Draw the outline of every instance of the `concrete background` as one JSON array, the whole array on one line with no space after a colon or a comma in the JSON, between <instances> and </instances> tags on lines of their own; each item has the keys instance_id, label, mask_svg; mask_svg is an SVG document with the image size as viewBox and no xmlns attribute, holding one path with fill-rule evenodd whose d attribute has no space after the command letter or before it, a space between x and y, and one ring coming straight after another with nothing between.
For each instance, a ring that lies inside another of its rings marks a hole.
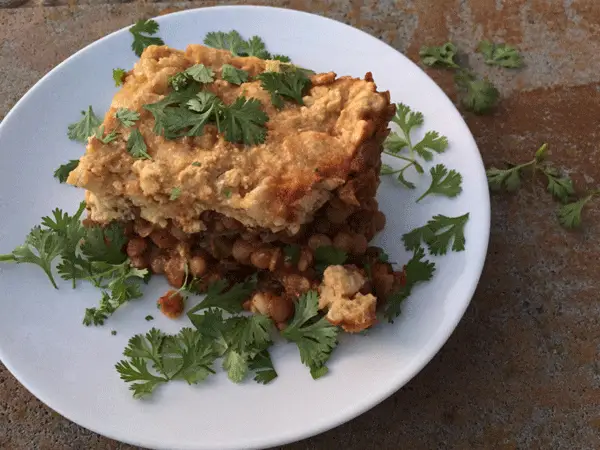
<instances>
[{"instance_id":1,"label":"concrete background","mask_svg":"<svg viewBox=\"0 0 600 450\"><path fill-rule=\"evenodd\" d=\"M578 232L563 231L555 220L556 205L539 185L511 195L494 196L490 247L487 263L478 289L468 312L445 347L413 381L391 398L352 422L316 437L283 448L287 450L338 448L472 449L600 449L600 267L600 200L587 211L584 228ZM549 141L556 164L569 168L580 191L599 185L600 173L599 119L600 115L600 0L470 0L290 1L254 2L309 11L340 20L371 33L416 60L422 44L439 44L450 39L471 56L481 38L512 43L522 49L528 67L516 73L482 66L473 59L473 67L498 84L504 98L495 114L485 117L465 115L487 165L528 160L540 143ZM0 0L0 116L4 116L16 101L46 72L81 47L138 19L180 9L238 2L124 2L105 0ZM134 447L108 440L71 423L36 400L0 364L0 449L130 449ZM455 94L449 73L430 71L433 77L452 98Z\"/></svg>"}]
</instances>

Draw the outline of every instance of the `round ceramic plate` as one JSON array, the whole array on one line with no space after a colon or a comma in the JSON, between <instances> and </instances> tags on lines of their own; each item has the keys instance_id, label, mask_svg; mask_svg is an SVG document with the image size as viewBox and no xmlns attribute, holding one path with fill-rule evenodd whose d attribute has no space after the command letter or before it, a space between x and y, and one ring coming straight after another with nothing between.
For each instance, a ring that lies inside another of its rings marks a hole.
<instances>
[{"instance_id":1,"label":"round ceramic plate","mask_svg":"<svg viewBox=\"0 0 600 450\"><path fill-rule=\"evenodd\" d=\"M371 36L344 24L306 13L273 8L236 6L191 10L157 18L161 36L168 46L182 49L191 43L201 43L207 32L237 30L246 38L256 34L264 38L270 51L289 55L295 63L315 70L362 77L370 70L380 90L390 90L393 102L402 102L423 113L426 121L417 134L433 129L448 137L449 149L434 160L460 171L464 178L462 195L454 199L430 196L417 205L414 199L428 187L429 175L416 179L417 189L409 191L390 178L383 181L377 196L388 220L385 231L375 240L389 252L391 260L403 264L410 256L402 247L401 234L423 224L435 214L454 216L471 213L466 228L466 251L433 258L438 266L433 281L416 288L394 324L381 323L366 335L344 336L329 363L330 374L314 382L301 362L295 345L278 343L271 352L279 377L266 387L249 380L236 386L221 372L196 387L180 381L161 387L150 400L135 400L114 368L129 337L155 326L167 332L177 332L188 320L171 321L156 312L155 300L167 288L164 280L154 279L143 298L125 306L102 327L84 327L81 322L84 310L99 301L99 291L87 285L74 290L65 282L55 291L40 269L30 265L0 264L0 357L9 370L37 397L70 420L111 438L146 447L172 449L219 449L268 447L311 436L354 418L395 392L423 368L445 342L461 318L473 294L484 263L489 233L489 198L483 165L472 135L452 103L429 77L403 55ZM80 111L91 104L98 114L106 111L116 90L110 73L113 67L131 68L137 59L130 48L132 37L125 28L85 48L51 71L25 95L0 125L0 253L8 253L23 240L29 229L56 206L73 213L83 197L83 191L58 183L51 174L61 164L82 154L85 148L67 139L66 126L79 118ZM146 314L155 314L154 323L144 321Z\"/></svg>"}]
</instances>

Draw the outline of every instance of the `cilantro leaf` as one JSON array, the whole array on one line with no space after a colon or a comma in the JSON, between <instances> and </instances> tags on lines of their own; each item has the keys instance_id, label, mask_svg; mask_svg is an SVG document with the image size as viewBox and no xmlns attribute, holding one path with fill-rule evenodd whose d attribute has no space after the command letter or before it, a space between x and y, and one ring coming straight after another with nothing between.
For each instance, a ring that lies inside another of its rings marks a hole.
<instances>
[{"instance_id":1,"label":"cilantro leaf","mask_svg":"<svg viewBox=\"0 0 600 450\"><path fill-rule=\"evenodd\" d=\"M140 159L152 159L150 155L147 152L147 147L143 137L138 128L131 129L130 135L127 142L127 150L133 158Z\"/></svg>"},{"instance_id":2,"label":"cilantro leaf","mask_svg":"<svg viewBox=\"0 0 600 450\"><path fill-rule=\"evenodd\" d=\"M270 53L266 50L266 46L263 40L258 36L252 36L247 42L244 50L245 56L253 56L262 59L271 59Z\"/></svg>"},{"instance_id":3,"label":"cilantro leaf","mask_svg":"<svg viewBox=\"0 0 600 450\"><path fill-rule=\"evenodd\" d=\"M346 261L348 257L347 253L342 250L332 246L319 246L315 251L314 258L315 256L315 269L320 273L324 272L327 267L331 265L343 265Z\"/></svg>"},{"instance_id":4,"label":"cilantro leaf","mask_svg":"<svg viewBox=\"0 0 600 450\"><path fill-rule=\"evenodd\" d=\"M218 355L210 341L197 331L190 328L184 328L176 335L166 335L153 327L146 335L136 335L131 338L123 354L128 360L121 360L115 367L125 382L132 383L130 387L136 399L151 394L157 386L172 380L182 379L191 384L195 384L203 380L213 372L212 365ZM150 372L150 367L154 373Z\"/></svg>"},{"instance_id":5,"label":"cilantro leaf","mask_svg":"<svg viewBox=\"0 0 600 450\"><path fill-rule=\"evenodd\" d=\"M160 37L152 36L158 32L159 26L157 22L151 19L146 20L142 19L128 29L133 36L133 41L131 47L135 54L139 57L145 48L151 45L164 45L164 41Z\"/></svg>"},{"instance_id":6,"label":"cilantro leaf","mask_svg":"<svg viewBox=\"0 0 600 450\"><path fill-rule=\"evenodd\" d=\"M271 56L272 61L273 60L276 60L285 63L290 63L292 59L287 56L278 54L275 54Z\"/></svg>"},{"instance_id":7,"label":"cilantro leaf","mask_svg":"<svg viewBox=\"0 0 600 450\"><path fill-rule=\"evenodd\" d=\"M82 116L83 116L81 120L68 126L68 135L69 139L81 142L86 143L88 138L96 133L97 128L101 125L101 120L94 114L91 104L86 111L81 111Z\"/></svg>"},{"instance_id":8,"label":"cilantro leaf","mask_svg":"<svg viewBox=\"0 0 600 450\"><path fill-rule=\"evenodd\" d=\"M462 182L462 175L453 169L449 171L443 164L439 164L429 170L430 171L432 178L431 184L427 191L417 199L417 203L428 195L433 194L443 195L451 198L457 196L462 190L461 184Z\"/></svg>"},{"instance_id":9,"label":"cilantro leaf","mask_svg":"<svg viewBox=\"0 0 600 450\"><path fill-rule=\"evenodd\" d=\"M174 201L178 199L180 197L181 193L181 188L179 187L173 187L171 190L171 191L169 199L170 201Z\"/></svg>"},{"instance_id":10,"label":"cilantro leaf","mask_svg":"<svg viewBox=\"0 0 600 450\"><path fill-rule=\"evenodd\" d=\"M189 68L184 72L192 79L197 82L206 84L207 83L212 83L214 80L214 73L211 68L207 67L202 64L197 64Z\"/></svg>"},{"instance_id":11,"label":"cilantro leaf","mask_svg":"<svg viewBox=\"0 0 600 450\"><path fill-rule=\"evenodd\" d=\"M110 133L103 137L104 133L104 125L102 125L97 128L95 135L95 138L101 141L103 144L107 144L113 141L117 138L117 134L116 130L112 130Z\"/></svg>"},{"instance_id":12,"label":"cilantro leaf","mask_svg":"<svg viewBox=\"0 0 600 450\"><path fill-rule=\"evenodd\" d=\"M169 381L164 377L153 375L148 369L146 362L143 358L132 358L129 360L122 360L117 363L115 367L122 380L128 383L133 383L128 387L133 393L133 397L137 399L145 397L153 393L157 386L158 386Z\"/></svg>"},{"instance_id":13,"label":"cilantro leaf","mask_svg":"<svg viewBox=\"0 0 600 450\"><path fill-rule=\"evenodd\" d=\"M261 87L266 90L271 94L271 101L274 106L279 109L283 107L283 97L296 101L300 105L304 104L302 98L304 94L311 84L310 79L301 71L295 71L287 72L264 72L255 77L261 81Z\"/></svg>"},{"instance_id":14,"label":"cilantro leaf","mask_svg":"<svg viewBox=\"0 0 600 450\"><path fill-rule=\"evenodd\" d=\"M435 131L428 131L425 135L421 141L414 145L413 150L426 161L431 161L433 157L432 151L437 153L441 153L445 151L448 145L448 141L445 136L441 136Z\"/></svg>"},{"instance_id":15,"label":"cilantro leaf","mask_svg":"<svg viewBox=\"0 0 600 450\"><path fill-rule=\"evenodd\" d=\"M416 160L418 156L429 162L433 157L434 153L441 153L445 151L448 145L447 138L434 131L428 131L424 136L422 140L415 144L412 143L411 134L413 128L423 125L423 114L413 110L405 104L400 103L396 105L396 113L392 121L399 126L399 131L390 133L384 142L385 154L392 156L405 162L405 165L399 169L395 169L388 165L382 165L381 175L388 175L397 174L397 180L406 187L410 189L415 189L415 184L407 180L404 175L409 168L413 167L418 174L424 174L423 166ZM406 149L408 150L408 154L402 152Z\"/></svg>"},{"instance_id":16,"label":"cilantro leaf","mask_svg":"<svg viewBox=\"0 0 600 450\"><path fill-rule=\"evenodd\" d=\"M223 64L221 71L221 75L224 80L236 85L240 85L248 80L249 74L245 70L238 69L233 66L229 64Z\"/></svg>"},{"instance_id":17,"label":"cilantro leaf","mask_svg":"<svg viewBox=\"0 0 600 450\"><path fill-rule=\"evenodd\" d=\"M250 365L250 361L255 358L258 354L266 350L272 343L270 336L270 332L273 327L272 321L268 317L261 315L253 315L242 317L231 317L227 321L224 333L223 333L227 348L224 355L223 368L227 371L229 379L236 383L243 381L249 371Z\"/></svg>"},{"instance_id":18,"label":"cilantro leaf","mask_svg":"<svg viewBox=\"0 0 600 450\"><path fill-rule=\"evenodd\" d=\"M211 374L215 373L212 366L216 358L219 356L211 341L196 330L189 328L184 328L175 336L168 336L163 345L163 364L166 372L171 380L182 379L191 384L196 384L204 380Z\"/></svg>"},{"instance_id":19,"label":"cilantro leaf","mask_svg":"<svg viewBox=\"0 0 600 450\"><path fill-rule=\"evenodd\" d=\"M123 126L127 128L132 127L136 121L140 119L140 115L138 112L132 111L126 108L119 108L115 114L115 118L120 121Z\"/></svg>"},{"instance_id":20,"label":"cilantro leaf","mask_svg":"<svg viewBox=\"0 0 600 450\"><path fill-rule=\"evenodd\" d=\"M88 267L86 263L78 254L78 249L82 239L86 235L86 230L83 226L80 220L86 206L85 202L81 202L78 211L72 216L57 208L52 211L52 217L46 216L42 218L42 225L56 233L62 240L62 246L60 255L62 260L57 266L57 270L60 276L66 280L72 280L72 287L75 288L75 280L86 277L88 273Z\"/></svg>"},{"instance_id":21,"label":"cilantro leaf","mask_svg":"<svg viewBox=\"0 0 600 450\"><path fill-rule=\"evenodd\" d=\"M570 229L576 228L581 225L583 208L594 198L600 195L600 189L598 190L592 191L582 198L578 200L561 206L558 211L558 215L559 223L564 227Z\"/></svg>"},{"instance_id":22,"label":"cilantro leaf","mask_svg":"<svg viewBox=\"0 0 600 450\"><path fill-rule=\"evenodd\" d=\"M338 328L329 323L325 317L320 317L318 310L318 297L317 293L313 291L309 291L301 296L296 304L294 317L282 332L282 336L293 342L298 346L302 363L309 367L314 379L322 375L322 369L325 365L337 343Z\"/></svg>"},{"instance_id":23,"label":"cilantro leaf","mask_svg":"<svg viewBox=\"0 0 600 450\"><path fill-rule=\"evenodd\" d=\"M270 355L268 350L263 350L258 354L251 360L249 362L249 369L255 371L255 375L254 380L258 383L267 384L274 380L278 375L274 368Z\"/></svg>"},{"instance_id":24,"label":"cilantro leaf","mask_svg":"<svg viewBox=\"0 0 600 450\"><path fill-rule=\"evenodd\" d=\"M246 99L243 95L236 98L235 102L222 111L222 122L218 124L220 132L224 132L226 141L237 143L243 143L247 145L255 145L265 142L267 131L264 125L268 120L267 114L262 111L260 101L254 98Z\"/></svg>"},{"instance_id":25,"label":"cilantro leaf","mask_svg":"<svg viewBox=\"0 0 600 450\"><path fill-rule=\"evenodd\" d=\"M79 164L79 160L77 158L76 160L72 160L60 166L54 172L54 177L58 179L60 183L65 183L71 171L77 168Z\"/></svg>"},{"instance_id":26,"label":"cilantro leaf","mask_svg":"<svg viewBox=\"0 0 600 450\"><path fill-rule=\"evenodd\" d=\"M523 64L522 58L516 48L506 44L495 44L487 40L484 40L479 43L478 50L485 58L485 63L492 66L497 66L507 68L520 68Z\"/></svg>"},{"instance_id":27,"label":"cilantro leaf","mask_svg":"<svg viewBox=\"0 0 600 450\"><path fill-rule=\"evenodd\" d=\"M287 63L291 60L287 57L282 55L271 55L267 50L264 41L258 36L253 36L246 41L242 37L237 31L233 30L227 33L225 32L209 32L204 39L204 44L209 47L226 50L231 52L233 56L253 56L262 59L277 59Z\"/></svg>"},{"instance_id":28,"label":"cilantro leaf","mask_svg":"<svg viewBox=\"0 0 600 450\"><path fill-rule=\"evenodd\" d=\"M547 166L542 168L542 171L547 178L548 182L547 189L554 197L563 203L566 203L575 193L575 192L571 178L567 175L561 175L559 171L553 167Z\"/></svg>"},{"instance_id":29,"label":"cilantro leaf","mask_svg":"<svg viewBox=\"0 0 600 450\"><path fill-rule=\"evenodd\" d=\"M461 101L466 109L477 114L484 114L490 112L497 104L499 97L499 93L493 84L486 80L476 78L476 76L470 72L462 70L455 75L455 79L457 86L462 93Z\"/></svg>"},{"instance_id":30,"label":"cilantro leaf","mask_svg":"<svg viewBox=\"0 0 600 450\"><path fill-rule=\"evenodd\" d=\"M414 251L413 255L404 268L405 282L399 289L387 297L384 312L384 317L391 323L401 312L401 307L405 299L409 297L415 285L420 282L429 281L432 277L435 270L435 263L424 260L425 254L422 247L417 247Z\"/></svg>"},{"instance_id":31,"label":"cilantro leaf","mask_svg":"<svg viewBox=\"0 0 600 450\"><path fill-rule=\"evenodd\" d=\"M115 83L115 88L124 84L125 77L127 73L124 69L120 68L116 68L112 70L112 76Z\"/></svg>"},{"instance_id":32,"label":"cilantro leaf","mask_svg":"<svg viewBox=\"0 0 600 450\"><path fill-rule=\"evenodd\" d=\"M492 191L498 191L505 189L510 192L517 190L520 186L521 182L521 171L524 166L514 166L507 169L498 169L494 167L487 170L486 174L489 186Z\"/></svg>"},{"instance_id":33,"label":"cilantro leaf","mask_svg":"<svg viewBox=\"0 0 600 450\"><path fill-rule=\"evenodd\" d=\"M407 251L416 251L420 246L422 241L426 243L431 254L436 255L445 255L452 241L452 250L456 252L465 250L465 243L464 228L469 217L469 212L463 215L456 217L450 217L442 215L436 215L423 226L415 229L403 235L402 239Z\"/></svg>"},{"instance_id":34,"label":"cilantro leaf","mask_svg":"<svg viewBox=\"0 0 600 450\"><path fill-rule=\"evenodd\" d=\"M247 46L245 41L237 31L233 30L228 33L222 32L208 32L203 42L206 46L218 49L229 50L233 56L244 56Z\"/></svg>"},{"instance_id":35,"label":"cilantro leaf","mask_svg":"<svg viewBox=\"0 0 600 450\"><path fill-rule=\"evenodd\" d=\"M225 280L219 280L209 285L206 296L202 301L191 309L187 314L192 314L197 311L210 308L219 308L233 314L244 311L242 304L256 288L256 280L252 278L242 283L236 283L228 289L228 282Z\"/></svg>"},{"instance_id":36,"label":"cilantro leaf","mask_svg":"<svg viewBox=\"0 0 600 450\"><path fill-rule=\"evenodd\" d=\"M430 46L432 47L423 46L420 50L419 54L421 58L422 63L431 67L441 67L454 69L459 67L454 58L457 54L457 48L453 43L449 42L439 46Z\"/></svg>"},{"instance_id":37,"label":"cilantro leaf","mask_svg":"<svg viewBox=\"0 0 600 450\"><path fill-rule=\"evenodd\" d=\"M126 254L122 250L127 241L124 231L123 226L115 222L104 228L100 226L89 227L86 232L85 240L81 245L81 250L88 260L98 262L103 262L109 264L122 264L126 258Z\"/></svg>"},{"instance_id":38,"label":"cilantro leaf","mask_svg":"<svg viewBox=\"0 0 600 450\"><path fill-rule=\"evenodd\" d=\"M0 262L32 263L41 267L48 277L54 288L58 288L51 271L53 261L60 255L63 245L63 241L59 235L48 229L43 229L39 226L35 226L25 239L25 243L15 248L10 255L0 255Z\"/></svg>"}]
</instances>

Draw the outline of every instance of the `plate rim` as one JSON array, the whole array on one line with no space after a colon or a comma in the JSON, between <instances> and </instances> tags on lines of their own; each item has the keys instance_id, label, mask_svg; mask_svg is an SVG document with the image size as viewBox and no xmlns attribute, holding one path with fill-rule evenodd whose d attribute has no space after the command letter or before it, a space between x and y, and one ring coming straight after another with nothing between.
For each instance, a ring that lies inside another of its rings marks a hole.
<instances>
[{"instance_id":1,"label":"plate rim","mask_svg":"<svg viewBox=\"0 0 600 450\"><path fill-rule=\"evenodd\" d=\"M485 232L485 244L480 247L477 255L476 274L465 291L467 300L460 305L460 312L431 348L436 349L426 356L419 357L414 369L404 382L392 383L378 395L373 395L366 401L350 410L342 411L335 419L321 425L308 428L303 432L281 438L265 437L260 446L255 444L243 447L249 449L270 447L300 441L328 431L354 419L375 407L401 389L423 370L446 343L462 319L473 298L484 268L489 245L491 222L491 208L489 190L478 207L483 209L484 216L482 225ZM354 32L358 32L378 45L385 45L403 58L425 77L430 79L435 87L457 113L468 133L468 137L477 152L478 165L484 175L485 168L479 148L470 129L456 106L436 82L417 64L401 52L387 43L360 29L337 20L317 14L290 8L256 5L220 5L215 6L191 8L151 18L160 22L163 18L197 13L203 10L270 10L285 14L309 16L350 29ZM79 426L105 437L129 444L150 448L163 448L161 447L151 447L129 436L118 433L101 431L95 427L84 424L59 408L52 407L43 394L31 386L29 382L17 376L11 364L7 363L0 347L0 360L15 379L47 407ZM7 121L30 96L41 87L44 81L65 65L114 35L128 31L131 24L103 36L95 41L80 49L58 64L35 83L15 104L5 116L0 125L0 137L1 139ZM221 446L220 449L238 448Z\"/></svg>"}]
</instances>

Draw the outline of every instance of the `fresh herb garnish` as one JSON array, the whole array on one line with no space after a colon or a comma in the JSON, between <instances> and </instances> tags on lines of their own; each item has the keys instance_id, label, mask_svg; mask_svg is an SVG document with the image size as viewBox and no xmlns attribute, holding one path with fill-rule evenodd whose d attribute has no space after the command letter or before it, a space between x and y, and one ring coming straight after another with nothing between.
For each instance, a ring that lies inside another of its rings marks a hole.
<instances>
[{"instance_id":1,"label":"fresh herb garnish","mask_svg":"<svg viewBox=\"0 0 600 450\"><path fill-rule=\"evenodd\" d=\"M452 242L451 249L456 252L464 251L465 247L465 240L464 229L469 217L469 212L461 216L451 217L443 215L436 215L423 226L415 229L403 235L402 238L407 251L415 251L421 246L421 242L425 242L431 254L436 255L441 255L446 254Z\"/></svg>"},{"instance_id":2,"label":"fresh herb garnish","mask_svg":"<svg viewBox=\"0 0 600 450\"><path fill-rule=\"evenodd\" d=\"M104 125L100 125L96 131L95 136L96 139L100 140L103 144L107 144L113 141L117 138L117 134L116 130L113 130L105 136L104 135Z\"/></svg>"},{"instance_id":3,"label":"fresh herb garnish","mask_svg":"<svg viewBox=\"0 0 600 450\"><path fill-rule=\"evenodd\" d=\"M422 63L431 67L441 67L445 68L456 69L460 67L454 60L457 54L457 48L453 43L449 42L439 46L433 46L429 47L425 46L421 48L419 53Z\"/></svg>"},{"instance_id":4,"label":"fresh herb garnish","mask_svg":"<svg viewBox=\"0 0 600 450\"><path fill-rule=\"evenodd\" d=\"M261 81L261 87L269 92L271 96L271 101L274 106L279 109L283 107L284 102L283 97L293 100L299 104L304 105L302 97L311 84L310 79L301 71L293 71L289 72L264 72L255 77Z\"/></svg>"},{"instance_id":5,"label":"fresh herb garnish","mask_svg":"<svg viewBox=\"0 0 600 450\"><path fill-rule=\"evenodd\" d=\"M164 45L164 41L160 37L152 36L158 32L159 28L159 24L155 21L151 19L145 20L143 19L136 22L137 23L128 29L133 36L133 41L131 47L135 54L139 57L145 48L151 45Z\"/></svg>"},{"instance_id":6,"label":"fresh herb garnish","mask_svg":"<svg viewBox=\"0 0 600 450\"><path fill-rule=\"evenodd\" d=\"M441 46L423 47L420 53L422 63L431 67L437 67L449 69L455 71L454 79L458 89L461 94L461 102L465 108L477 114L483 114L492 110L496 105L499 98L499 92L491 82L478 76L471 70L458 64L455 58L457 54L457 49L455 45L449 42ZM514 61L514 55L506 59L506 52L501 52L489 57L499 66L501 61L505 64L511 64L507 61Z\"/></svg>"},{"instance_id":7,"label":"fresh herb garnish","mask_svg":"<svg viewBox=\"0 0 600 450\"><path fill-rule=\"evenodd\" d=\"M224 132L226 141L237 143L243 143L247 145L255 145L265 142L267 131L264 125L268 120L267 114L262 111L260 101L254 98L247 99L241 95L234 102L226 108L222 110L222 121L218 124L220 132Z\"/></svg>"},{"instance_id":8,"label":"fresh herb garnish","mask_svg":"<svg viewBox=\"0 0 600 450\"><path fill-rule=\"evenodd\" d=\"M571 229L581 226L583 208L593 199L600 196L600 188L589 192L583 197L578 200L561 206L558 211L558 216L559 222L563 227Z\"/></svg>"},{"instance_id":9,"label":"fresh herb garnish","mask_svg":"<svg viewBox=\"0 0 600 450\"><path fill-rule=\"evenodd\" d=\"M86 280L103 290L99 307L86 309L84 325L99 325L120 306L126 302L142 295L139 285L149 271L133 268L122 250L126 240L122 227L115 222L104 228L97 226L85 228L81 222L81 216L86 207L83 201L77 212L71 216L59 209L54 209L52 216L42 217L42 225L34 227L26 239L24 244L15 248L11 254L0 256L0 261L35 264L41 267L54 287L58 288L52 273L53 262L60 257L60 261L56 266L56 270L62 279L72 282L74 288L76 280Z\"/></svg>"},{"instance_id":10,"label":"fresh herb garnish","mask_svg":"<svg viewBox=\"0 0 600 450\"><path fill-rule=\"evenodd\" d=\"M117 363L115 367L123 380L130 384L129 388L133 393L134 398L141 398L151 394L158 386L172 380L184 380L191 384L197 384L214 372L212 367L215 359L219 356L212 342L203 336L199 331L184 327L177 335L166 335L153 327L146 335L136 335L130 339L123 355L128 358Z\"/></svg>"},{"instance_id":11,"label":"fresh herb garnish","mask_svg":"<svg viewBox=\"0 0 600 450\"><path fill-rule=\"evenodd\" d=\"M397 180L407 188L412 189L416 188L415 184L407 180L404 175L406 170L413 166L418 174L424 173L423 167L417 160L417 155L426 161L432 161L434 153L441 153L445 151L448 145L448 141L445 136L441 136L435 131L428 131L424 136L422 140L415 144L412 143L411 136L411 132L414 128L422 125L424 120L422 113L414 111L408 106L401 103L397 105L396 116L391 120L398 125L400 129L399 132L392 132L388 137L384 143L384 153L397 158L406 162L404 166L399 169L395 169L387 164L382 164L381 175L396 175ZM408 154L402 154L403 149L408 149Z\"/></svg>"},{"instance_id":12,"label":"fresh herb garnish","mask_svg":"<svg viewBox=\"0 0 600 450\"><path fill-rule=\"evenodd\" d=\"M484 40L479 43L478 50L485 58L485 63L492 66L497 66L505 68L520 68L523 64L522 58L517 49L507 44L495 44L487 40Z\"/></svg>"},{"instance_id":13,"label":"fresh herb garnish","mask_svg":"<svg viewBox=\"0 0 600 450\"><path fill-rule=\"evenodd\" d=\"M282 332L282 336L295 343L299 347L301 361L310 369L313 378L318 378L326 373L325 365L337 343L338 328L329 323L326 318L319 315L318 308L318 294L312 290L300 296L295 307L295 313L293 318Z\"/></svg>"},{"instance_id":14,"label":"fresh herb garnish","mask_svg":"<svg viewBox=\"0 0 600 450\"><path fill-rule=\"evenodd\" d=\"M132 111L126 108L120 108L115 112L115 117L124 127L128 128L133 126L138 119L139 121L140 115L138 112Z\"/></svg>"},{"instance_id":15,"label":"fresh herb garnish","mask_svg":"<svg viewBox=\"0 0 600 450\"><path fill-rule=\"evenodd\" d=\"M146 321L150 321L154 320L154 317L151 315L147 315L145 318Z\"/></svg>"},{"instance_id":16,"label":"fresh herb garnish","mask_svg":"<svg viewBox=\"0 0 600 450\"><path fill-rule=\"evenodd\" d=\"M210 47L220 49L227 50L231 52L233 56L253 56L264 60L275 59L285 62L291 61L287 56L279 55L272 55L266 50L266 46L263 40L259 36L254 36L246 41L242 37L237 31L234 30L227 33L223 32L209 32L204 39L204 44Z\"/></svg>"},{"instance_id":17,"label":"fresh herb garnish","mask_svg":"<svg viewBox=\"0 0 600 450\"><path fill-rule=\"evenodd\" d=\"M200 163L201 162L195 161L191 163L192 166L197 167L201 167L202 164Z\"/></svg>"},{"instance_id":18,"label":"fresh herb garnish","mask_svg":"<svg viewBox=\"0 0 600 450\"><path fill-rule=\"evenodd\" d=\"M428 195L433 194L443 195L451 198L459 195L462 190L461 184L462 182L462 175L453 169L449 171L443 164L439 164L430 169L432 180L430 186L425 193L424 193L417 199L417 203Z\"/></svg>"},{"instance_id":19,"label":"fresh herb garnish","mask_svg":"<svg viewBox=\"0 0 600 450\"><path fill-rule=\"evenodd\" d=\"M191 81L196 81L197 83L206 84L214 82L214 73L211 68L207 67L203 64L197 64L190 67L184 71L171 76L168 81L169 85L176 91L180 91L188 86Z\"/></svg>"},{"instance_id":20,"label":"fresh herb garnish","mask_svg":"<svg viewBox=\"0 0 600 450\"><path fill-rule=\"evenodd\" d=\"M89 137L94 135L101 123L101 120L94 114L91 104L86 111L81 111L82 116L81 120L68 126L68 134L69 139L85 143Z\"/></svg>"},{"instance_id":21,"label":"fresh herb garnish","mask_svg":"<svg viewBox=\"0 0 600 450\"><path fill-rule=\"evenodd\" d=\"M174 201L178 199L180 197L181 193L181 188L179 187L172 187L170 195L169 200Z\"/></svg>"},{"instance_id":22,"label":"fresh herb garnish","mask_svg":"<svg viewBox=\"0 0 600 450\"><path fill-rule=\"evenodd\" d=\"M249 369L255 372L254 381L261 384L267 384L274 380L278 375L274 368L269 352L266 349L258 354L251 360L249 362Z\"/></svg>"},{"instance_id":23,"label":"fresh herb garnish","mask_svg":"<svg viewBox=\"0 0 600 450\"><path fill-rule=\"evenodd\" d=\"M238 69L233 66L229 64L223 64L221 71L221 75L224 80L236 85L240 85L248 80L249 76L248 72L244 71L245 70Z\"/></svg>"},{"instance_id":24,"label":"fresh herb garnish","mask_svg":"<svg viewBox=\"0 0 600 450\"><path fill-rule=\"evenodd\" d=\"M561 174L559 170L554 167L547 162L547 156L548 148L547 144L543 144L536 152L533 159L527 162L516 165L510 165L505 169L499 169L492 167L486 171L489 186L492 191L498 191L505 190L511 192L516 190L520 187L523 174L527 171L534 180L536 175L539 171L545 176L548 182L547 189L556 199L564 203L568 201L575 193L572 181L568 175Z\"/></svg>"},{"instance_id":25,"label":"fresh herb garnish","mask_svg":"<svg viewBox=\"0 0 600 450\"><path fill-rule=\"evenodd\" d=\"M77 168L79 164L79 159L76 160L72 160L60 166L54 172L54 177L57 178L60 183L65 183L71 171Z\"/></svg>"},{"instance_id":26,"label":"fresh herb garnish","mask_svg":"<svg viewBox=\"0 0 600 450\"><path fill-rule=\"evenodd\" d=\"M125 77L127 73L124 69L118 68L116 68L112 70L112 76L115 83L115 87L119 87L119 86L123 85Z\"/></svg>"},{"instance_id":27,"label":"fresh herb garnish","mask_svg":"<svg viewBox=\"0 0 600 450\"><path fill-rule=\"evenodd\" d=\"M209 285L205 298L188 312L188 315L192 314L203 309L216 308L222 309L227 312L233 314L243 312L242 304L256 288L256 280L251 278L242 283L237 283L229 287L227 280L220 280Z\"/></svg>"},{"instance_id":28,"label":"fresh herb garnish","mask_svg":"<svg viewBox=\"0 0 600 450\"><path fill-rule=\"evenodd\" d=\"M135 128L131 130L131 132L127 142L127 150L133 158L140 159L151 159L151 156L147 152L147 147L143 137L139 129Z\"/></svg>"},{"instance_id":29,"label":"fresh herb garnish","mask_svg":"<svg viewBox=\"0 0 600 450\"><path fill-rule=\"evenodd\" d=\"M485 79L478 78L473 72L462 70L455 74L455 81L458 88L462 92L461 101L465 108L477 114L485 114L492 110L497 104L499 97L499 92L492 83Z\"/></svg>"},{"instance_id":30,"label":"fresh herb garnish","mask_svg":"<svg viewBox=\"0 0 600 450\"><path fill-rule=\"evenodd\" d=\"M415 285L420 282L429 281L432 277L435 270L435 264L427 260L424 260L425 254L423 248L419 246L413 250L415 251L412 257L404 267L404 284L397 290L387 297L384 312L384 317L391 323L401 312L401 307L403 303L410 295Z\"/></svg>"}]
</instances>

